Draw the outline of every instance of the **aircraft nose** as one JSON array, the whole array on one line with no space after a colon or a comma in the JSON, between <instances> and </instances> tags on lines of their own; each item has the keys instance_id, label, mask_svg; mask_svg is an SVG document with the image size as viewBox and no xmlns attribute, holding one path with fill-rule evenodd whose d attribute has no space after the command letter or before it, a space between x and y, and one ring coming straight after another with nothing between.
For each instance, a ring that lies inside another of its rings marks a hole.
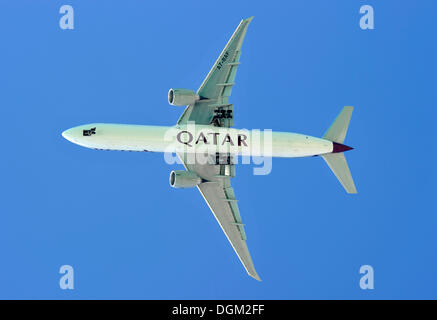
<instances>
[{"instance_id":1,"label":"aircraft nose","mask_svg":"<svg viewBox=\"0 0 437 320\"><path fill-rule=\"evenodd\" d=\"M67 129L69 130L66 130L62 132L62 136L67 140L71 142L75 142L73 140L73 134L72 129Z\"/></svg>"}]
</instances>

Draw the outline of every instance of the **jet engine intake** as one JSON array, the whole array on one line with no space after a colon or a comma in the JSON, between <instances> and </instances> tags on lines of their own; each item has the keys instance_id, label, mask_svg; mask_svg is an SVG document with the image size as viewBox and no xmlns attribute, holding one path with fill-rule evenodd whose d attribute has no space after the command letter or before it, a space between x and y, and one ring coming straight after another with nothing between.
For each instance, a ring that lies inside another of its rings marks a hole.
<instances>
[{"instance_id":1,"label":"jet engine intake","mask_svg":"<svg viewBox=\"0 0 437 320\"><path fill-rule=\"evenodd\" d=\"M183 170L174 170L176 171L171 171L169 180L171 187L176 188L190 188L194 187L198 185L202 182L202 180L198 175L193 172L191 172Z\"/></svg>"},{"instance_id":2,"label":"jet engine intake","mask_svg":"<svg viewBox=\"0 0 437 320\"><path fill-rule=\"evenodd\" d=\"M199 100L199 97L194 91L186 89L170 89L168 93L168 100L170 105L179 106L184 106L192 104Z\"/></svg>"}]
</instances>

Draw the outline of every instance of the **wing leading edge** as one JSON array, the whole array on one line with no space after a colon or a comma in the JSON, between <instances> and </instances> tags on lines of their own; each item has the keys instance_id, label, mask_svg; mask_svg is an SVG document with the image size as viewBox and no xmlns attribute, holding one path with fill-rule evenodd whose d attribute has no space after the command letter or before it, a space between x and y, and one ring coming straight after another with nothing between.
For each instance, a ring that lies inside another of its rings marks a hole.
<instances>
[{"instance_id":1,"label":"wing leading edge","mask_svg":"<svg viewBox=\"0 0 437 320\"><path fill-rule=\"evenodd\" d=\"M231 94L237 70L240 63L241 47L246 34L247 29L253 17L242 20L216 61L196 93L202 98L192 105L188 105L177 123L178 125L185 124L189 121L193 121L197 124L202 125L217 125L227 127L233 126L233 106L228 103L228 98ZM227 111L228 116L226 121L222 121L218 124L213 121L215 113L221 109Z\"/></svg>"},{"instance_id":2,"label":"wing leading edge","mask_svg":"<svg viewBox=\"0 0 437 320\"><path fill-rule=\"evenodd\" d=\"M183 154L177 154L188 171L194 172L201 177L205 181L197 186L199 190L215 217L247 272L252 277L261 282L261 280L255 269L251 256L246 243L246 236L243 225L234 191L230 183L230 176L223 175L223 165L203 164L188 164L185 160Z\"/></svg>"},{"instance_id":3,"label":"wing leading edge","mask_svg":"<svg viewBox=\"0 0 437 320\"><path fill-rule=\"evenodd\" d=\"M196 93L201 97L196 103L187 106L184 112L178 121L177 125L183 125L192 120L197 125L208 125L224 127L233 127L233 105L228 103L228 98L231 94L238 66L240 62L241 48L248 26L254 17L250 17L241 21L237 28ZM197 186L247 272L252 278L262 281L256 271L246 243L246 236L235 194L229 179L235 175L235 165L230 163L226 164L209 163L205 164L189 164L185 158L185 154L178 154L187 171L195 172L204 181Z\"/></svg>"},{"instance_id":4,"label":"wing leading edge","mask_svg":"<svg viewBox=\"0 0 437 320\"><path fill-rule=\"evenodd\" d=\"M227 178L222 185L218 182L204 183L199 185L198 188L214 215L244 267L249 275L259 281L261 280L255 269L251 256L246 243L246 238L237 203L234 197L230 198L226 197L229 193L233 195L234 193L230 183L229 178Z\"/></svg>"}]
</instances>

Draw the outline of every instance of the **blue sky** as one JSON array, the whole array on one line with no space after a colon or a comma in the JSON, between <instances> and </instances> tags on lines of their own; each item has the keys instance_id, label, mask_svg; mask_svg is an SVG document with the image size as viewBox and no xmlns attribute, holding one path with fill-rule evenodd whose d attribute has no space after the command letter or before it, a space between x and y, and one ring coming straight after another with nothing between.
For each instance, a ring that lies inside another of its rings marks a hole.
<instances>
[{"instance_id":1,"label":"blue sky","mask_svg":"<svg viewBox=\"0 0 437 320\"><path fill-rule=\"evenodd\" d=\"M2 116L2 143L0 195L0 298L111 299L423 299L437 298L437 221L435 203L435 128L437 92L435 88L437 46L435 40L436 1L270 1L266 2L242 1L168 1L151 3L142 1L18 1L3 1L0 6L1 51L0 103ZM167 105L167 90L172 87L197 89L242 17L255 16L247 33L233 95L236 127L281 130L321 136L344 105L356 106L346 143L357 148L346 155L359 192L356 196L346 194L321 158L273 159L273 172L267 176L253 176L252 166L240 165L233 183L248 237L248 245L263 283L248 277L197 189L173 190L168 183L169 172L178 167L166 165L162 154L94 151L76 146L61 138L61 131L77 125L94 122L173 125L184 109ZM368 3L375 9L375 30L362 31L359 26L359 8ZM58 269L67 263L75 269L75 290L60 290ZM75 30L59 29L59 7L69 3L75 10ZM359 266L369 264L375 270L375 289L363 291L359 286Z\"/></svg>"}]
</instances>

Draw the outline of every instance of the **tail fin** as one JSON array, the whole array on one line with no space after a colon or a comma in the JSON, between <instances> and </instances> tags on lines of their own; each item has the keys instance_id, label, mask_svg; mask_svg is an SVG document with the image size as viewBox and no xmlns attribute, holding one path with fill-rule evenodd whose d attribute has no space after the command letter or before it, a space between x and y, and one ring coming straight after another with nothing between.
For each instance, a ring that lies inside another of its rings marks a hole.
<instances>
[{"instance_id":1,"label":"tail fin","mask_svg":"<svg viewBox=\"0 0 437 320\"><path fill-rule=\"evenodd\" d=\"M322 155L323 158L342 185L347 193L357 193L357 191L344 154L342 151L346 151L352 149L352 148L343 145L346 135L353 109L351 106L346 106L340 113L329 129L328 129L323 138L331 141L334 143L334 148L333 153Z\"/></svg>"}]
</instances>

